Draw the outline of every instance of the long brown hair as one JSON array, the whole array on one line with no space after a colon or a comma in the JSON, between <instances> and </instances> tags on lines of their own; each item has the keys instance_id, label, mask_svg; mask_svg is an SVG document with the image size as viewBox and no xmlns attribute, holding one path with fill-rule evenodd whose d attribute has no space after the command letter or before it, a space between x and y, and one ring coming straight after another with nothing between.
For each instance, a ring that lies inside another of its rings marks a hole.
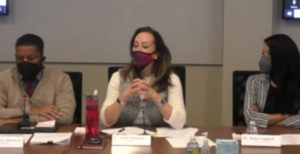
<instances>
[{"instance_id":1,"label":"long brown hair","mask_svg":"<svg viewBox=\"0 0 300 154\"><path fill-rule=\"evenodd\" d=\"M160 34L155 30L150 27L142 27L137 29L134 33L133 37L131 39L129 49L131 57L132 55L132 50L135 38L139 33L143 32L147 32L153 35L155 43L156 51L154 52L157 52L159 56L158 57L154 62L152 73L154 74L155 78L154 83L153 81L152 87L153 87L159 92L166 90L168 86L172 85L170 79L171 67L170 69L171 61L171 56L170 52L168 48L165 44ZM120 73L121 73L121 77L125 80L127 77L131 80L135 78L141 78L141 74L140 73L135 67L133 64L133 61L132 61L122 69Z\"/></svg>"}]
</instances>

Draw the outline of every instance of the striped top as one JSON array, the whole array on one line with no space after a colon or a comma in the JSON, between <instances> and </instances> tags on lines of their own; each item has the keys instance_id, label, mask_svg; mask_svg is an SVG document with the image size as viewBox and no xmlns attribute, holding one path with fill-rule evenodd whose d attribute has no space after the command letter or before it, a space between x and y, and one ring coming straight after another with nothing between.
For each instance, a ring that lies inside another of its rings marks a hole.
<instances>
[{"instance_id":1,"label":"striped top","mask_svg":"<svg viewBox=\"0 0 300 154\"><path fill-rule=\"evenodd\" d=\"M257 125L257 126L266 128L268 125L268 114L264 113L263 113L266 102L267 97L270 83L269 85L269 75L263 74L256 74L258 75L253 75L249 76L249 77L246 84L246 91L244 105L244 115L246 123L249 125L250 121L255 121ZM290 117L284 120L283 122L286 127L300 127L300 111L299 114ZM252 104L255 104L258 108L259 112L253 111L251 107Z\"/></svg>"}]
</instances>

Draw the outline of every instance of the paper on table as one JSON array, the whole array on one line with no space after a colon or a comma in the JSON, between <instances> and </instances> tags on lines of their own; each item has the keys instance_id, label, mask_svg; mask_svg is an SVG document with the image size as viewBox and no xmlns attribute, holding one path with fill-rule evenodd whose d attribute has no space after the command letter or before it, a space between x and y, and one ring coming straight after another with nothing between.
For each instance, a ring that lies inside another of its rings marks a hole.
<instances>
[{"instance_id":1,"label":"paper on table","mask_svg":"<svg viewBox=\"0 0 300 154\"><path fill-rule=\"evenodd\" d=\"M1 138L3 135L3 137L8 136L19 136L17 137L22 136L23 137L24 143L25 145L30 138L31 138L32 134L0 134Z\"/></svg>"},{"instance_id":2,"label":"paper on table","mask_svg":"<svg viewBox=\"0 0 300 154\"><path fill-rule=\"evenodd\" d=\"M35 133L32 138L30 142L32 144L69 144L72 134L73 133L70 132L66 133Z\"/></svg>"},{"instance_id":3,"label":"paper on table","mask_svg":"<svg viewBox=\"0 0 300 154\"><path fill-rule=\"evenodd\" d=\"M24 143L25 145L32 136L32 134L22 134L22 136L24 140Z\"/></svg>"},{"instance_id":4,"label":"paper on table","mask_svg":"<svg viewBox=\"0 0 300 154\"><path fill-rule=\"evenodd\" d=\"M241 134L233 133L232 134L232 139L237 140L241 140Z\"/></svg>"},{"instance_id":5,"label":"paper on table","mask_svg":"<svg viewBox=\"0 0 300 154\"><path fill-rule=\"evenodd\" d=\"M300 145L300 135L298 134L282 134L281 137L281 145Z\"/></svg>"},{"instance_id":6,"label":"paper on table","mask_svg":"<svg viewBox=\"0 0 300 154\"><path fill-rule=\"evenodd\" d=\"M41 127L39 128L43 127L41 128L48 127L55 127L55 122L57 121L53 120L48 120L46 121L42 121L37 123L36 127Z\"/></svg>"},{"instance_id":7,"label":"paper on table","mask_svg":"<svg viewBox=\"0 0 300 154\"><path fill-rule=\"evenodd\" d=\"M181 137L186 136L188 137L195 136L196 132L197 134L198 128L194 128L190 127L181 129L177 129L162 127L158 127L160 128L156 128L157 133L156 137Z\"/></svg>"},{"instance_id":8,"label":"paper on table","mask_svg":"<svg viewBox=\"0 0 300 154\"><path fill-rule=\"evenodd\" d=\"M144 130L144 129L136 127L124 127L120 128L106 129L104 129L100 131L111 135L112 134L116 134L131 135L139 135L143 134ZM147 130L146 129L146 133L150 135L154 135L155 133L155 132Z\"/></svg>"},{"instance_id":9,"label":"paper on table","mask_svg":"<svg viewBox=\"0 0 300 154\"><path fill-rule=\"evenodd\" d=\"M174 148L186 148L186 146L190 139L190 137L185 136L183 137L178 137L166 138L170 145ZM196 136L196 139L199 145L199 147L201 147L203 142L204 136ZM208 139L209 141L209 146L212 147L210 146L214 146L216 145L215 142L211 141L213 140Z\"/></svg>"}]
</instances>

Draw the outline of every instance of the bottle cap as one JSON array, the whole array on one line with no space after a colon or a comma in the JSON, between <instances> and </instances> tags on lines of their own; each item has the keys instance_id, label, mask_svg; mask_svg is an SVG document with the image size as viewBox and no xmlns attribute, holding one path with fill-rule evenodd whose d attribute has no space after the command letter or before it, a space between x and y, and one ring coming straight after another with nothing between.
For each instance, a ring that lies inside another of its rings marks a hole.
<instances>
[{"instance_id":1,"label":"bottle cap","mask_svg":"<svg viewBox=\"0 0 300 154\"><path fill-rule=\"evenodd\" d=\"M98 90L96 88L93 93L93 96L98 96Z\"/></svg>"},{"instance_id":2,"label":"bottle cap","mask_svg":"<svg viewBox=\"0 0 300 154\"><path fill-rule=\"evenodd\" d=\"M250 125L255 125L256 124L255 121L250 121Z\"/></svg>"}]
</instances>

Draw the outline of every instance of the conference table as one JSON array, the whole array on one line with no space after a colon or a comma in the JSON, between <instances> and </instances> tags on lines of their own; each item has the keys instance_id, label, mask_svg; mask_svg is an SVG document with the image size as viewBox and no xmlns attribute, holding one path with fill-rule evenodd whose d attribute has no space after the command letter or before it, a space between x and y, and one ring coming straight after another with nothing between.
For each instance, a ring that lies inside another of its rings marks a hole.
<instances>
[{"instance_id":1,"label":"conference table","mask_svg":"<svg viewBox=\"0 0 300 154\"><path fill-rule=\"evenodd\" d=\"M185 149L179 148L180 149L174 148L169 144L165 138L152 137L152 145L147 147L148 146L111 146L111 136L106 136L107 145L103 149L99 150L88 150L86 149L82 150L77 148L84 139L84 135L72 135L71 141L69 145L31 145L30 143L26 143L23 148L0 148L0 154L5 153L5 154L9 153L14 154L18 153L33 154L52 154L61 153L65 154L69 153L80 154L119 154L164 154L185 154ZM296 146L269 147L255 147L239 146L239 153L242 154L300 154L300 145ZM203 127L196 127L199 128L197 135L199 135L203 132L208 132L208 137L214 141L218 138L227 139L232 139L232 132L239 133L244 133L246 129L245 127L235 127L213 126L205 126ZM259 131L268 134L300 134L300 129L286 128L281 128L277 128L259 129ZM59 126L57 132L73 132L76 127L81 125L75 124L71 124L73 125ZM211 153L214 154L216 153L216 147L211 147ZM154 128L150 128L150 130L155 130Z\"/></svg>"}]
</instances>

